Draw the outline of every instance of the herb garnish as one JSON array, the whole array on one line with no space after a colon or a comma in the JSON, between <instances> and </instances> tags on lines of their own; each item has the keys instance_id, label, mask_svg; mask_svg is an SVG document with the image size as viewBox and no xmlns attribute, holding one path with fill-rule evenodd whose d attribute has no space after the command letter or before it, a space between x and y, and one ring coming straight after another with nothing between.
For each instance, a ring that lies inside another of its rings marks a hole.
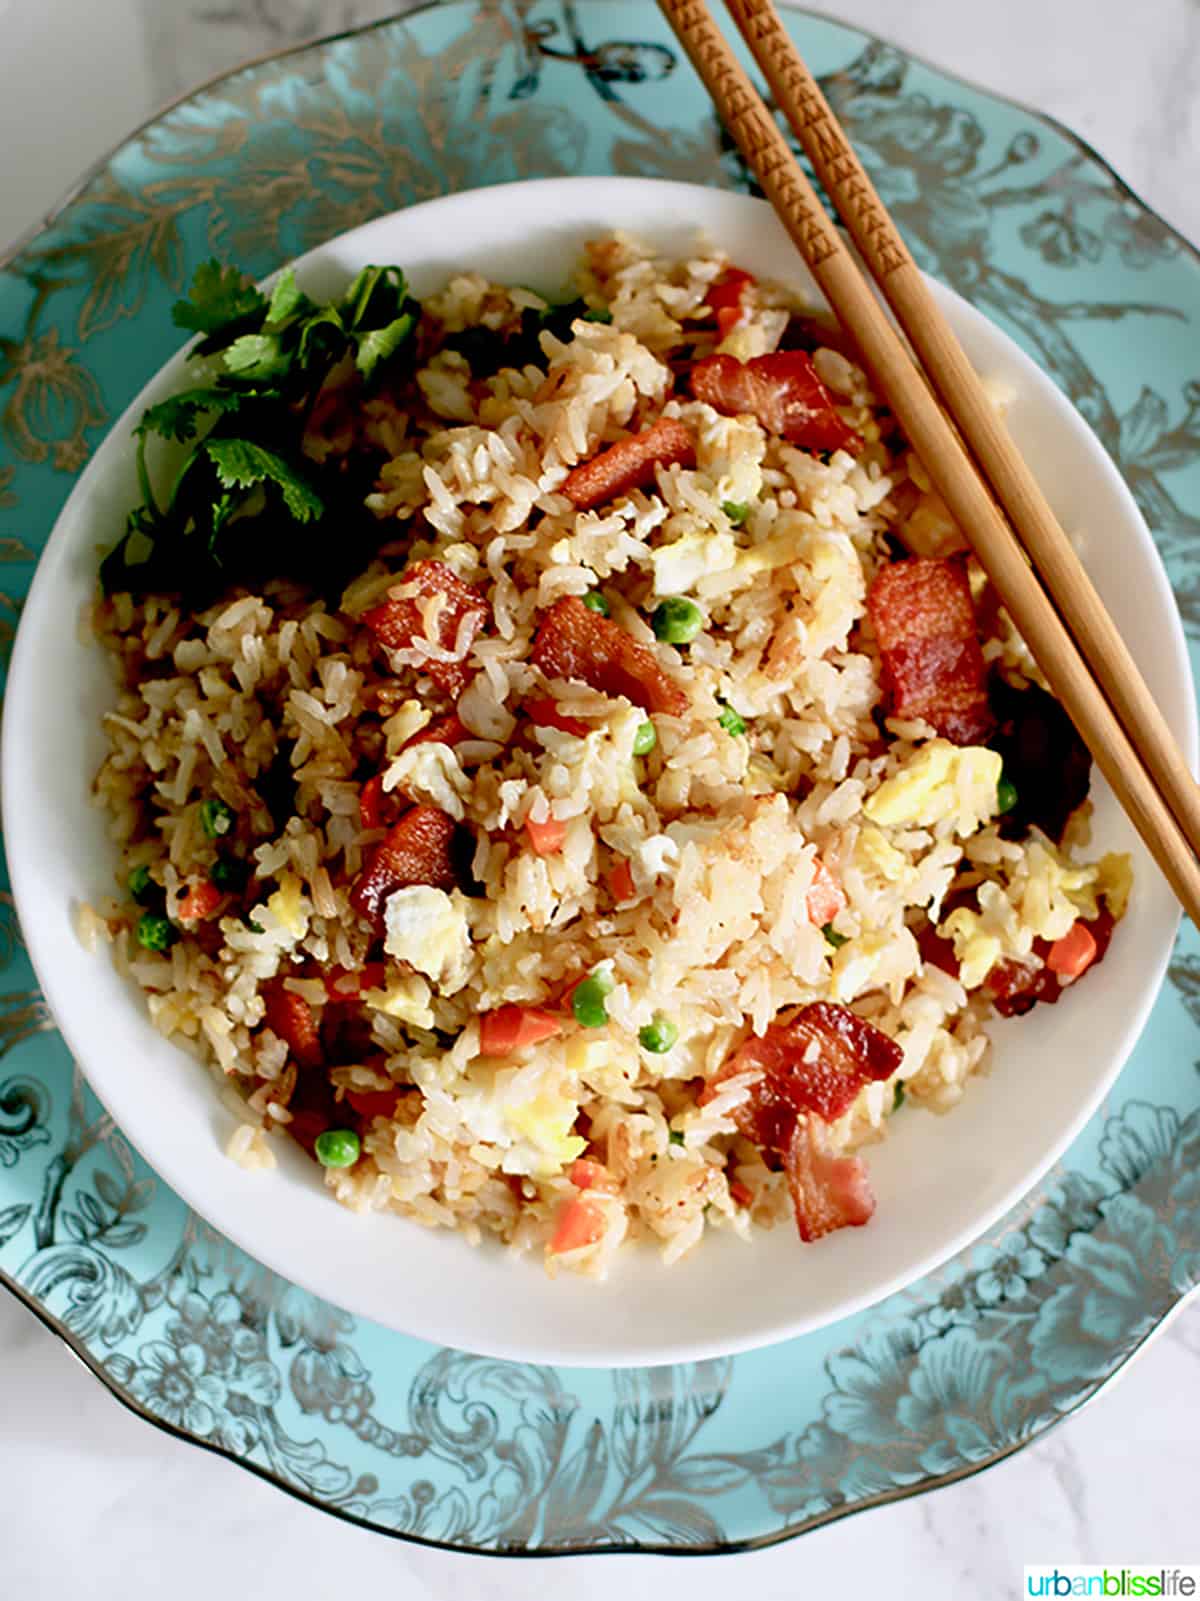
<instances>
[{"instance_id":1,"label":"herb garnish","mask_svg":"<svg viewBox=\"0 0 1200 1601\"><path fill-rule=\"evenodd\" d=\"M404 273L396 266L366 266L339 300L319 305L302 290L289 267L266 296L236 269L211 260L198 267L187 299L176 302L171 314L176 326L202 335L190 357L210 362L211 378L147 409L135 431L141 504L131 512L124 536L100 566L105 591L182 592L194 601L238 581L284 573L331 583L361 563L380 536L362 502L374 476L374 461L334 454L321 463L305 454L304 438L316 401L326 387L354 381L369 385L412 338L421 308L408 294ZM147 453L152 438L190 445L164 495L156 493ZM338 538L328 541L318 531L335 514Z\"/></svg>"}]
</instances>

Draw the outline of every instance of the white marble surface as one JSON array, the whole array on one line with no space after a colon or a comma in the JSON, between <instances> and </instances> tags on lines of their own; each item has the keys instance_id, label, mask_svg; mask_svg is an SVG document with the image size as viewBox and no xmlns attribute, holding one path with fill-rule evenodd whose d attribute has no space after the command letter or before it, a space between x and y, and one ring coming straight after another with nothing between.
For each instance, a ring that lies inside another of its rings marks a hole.
<instances>
[{"instance_id":1,"label":"white marble surface","mask_svg":"<svg viewBox=\"0 0 1200 1601\"><path fill-rule=\"evenodd\" d=\"M549 1584L578 1599L609 1595L615 1583L635 1601L670 1583L686 1583L690 1601L780 1601L805 1594L982 1601L1019 1593L1023 1562L1200 1562L1200 1303L1181 1314L1117 1385L1039 1444L959 1486L844 1522L773 1551L668 1569L662 1559L601 1558L546 1565L449 1556L399 1544L323 1517L215 1457L169 1439L123 1411L20 1306L0 1299L0 1595L50 1601L71 1595L127 1601L164 1590L177 1601L204 1601L233 1589L242 1601L279 1601L374 1591L408 1601L464 1597L486 1601L519 1601ZM1008 0L1004 7L950 0L843 0L811 7L867 26L945 67L1052 114L1087 137L1146 200L1189 236L1200 239L1200 4L1195 0ZM85 165L164 101L243 58L395 10L372 0L0 0L0 247L36 221Z\"/></svg>"}]
</instances>

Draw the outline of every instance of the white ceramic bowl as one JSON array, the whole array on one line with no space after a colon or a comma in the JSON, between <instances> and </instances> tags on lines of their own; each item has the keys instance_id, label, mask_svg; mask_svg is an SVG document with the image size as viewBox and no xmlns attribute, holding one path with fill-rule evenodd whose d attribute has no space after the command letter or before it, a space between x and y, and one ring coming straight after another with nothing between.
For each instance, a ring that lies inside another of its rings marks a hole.
<instances>
[{"instance_id":1,"label":"white ceramic bowl","mask_svg":"<svg viewBox=\"0 0 1200 1601\"><path fill-rule=\"evenodd\" d=\"M203 1217L271 1268L350 1310L421 1338L503 1357L588 1365L654 1364L732 1352L795 1335L868 1305L932 1269L986 1228L1042 1176L1100 1102L1140 1033L1164 971L1178 915L1171 897L1103 785L1096 781L1096 847L1132 850L1138 879L1131 907L1101 971L1059 1004L994 1027L994 1064L947 1119L913 1109L895 1123L887 1143L866 1153L879 1203L872 1223L803 1248L787 1227L747 1245L720 1235L670 1270L650 1251L630 1253L605 1284L545 1276L539 1265L389 1216L356 1217L330 1200L313 1165L283 1139L276 1171L248 1174L222 1154L231 1125L204 1070L152 1030L138 993L118 978L105 953L87 954L72 931L75 905L113 890L113 854L88 786L104 754L99 719L112 694L99 652L76 641L78 615L96 581L97 547L113 543L136 496L130 429L145 406L183 385L184 361L175 357L128 409L80 478L47 545L23 614L7 694L2 760L4 830L17 905L31 957L55 1018L98 1095L146 1159ZM401 262L420 296L464 268L560 294L584 240L619 226L681 253L703 232L753 272L803 284L807 274L766 204L715 190L649 180L596 178L532 182L449 197L379 220L325 245L298 263L301 283L314 294L333 294L366 262ZM1055 388L1007 337L949 291L933 288L978 370L1012 389L1011 430L1068 530L1080 533L1088 568L1192 761L1197 732L1182 632L1167 580L1129 493L1097 441Z\"/></svg>"}]
</instances>

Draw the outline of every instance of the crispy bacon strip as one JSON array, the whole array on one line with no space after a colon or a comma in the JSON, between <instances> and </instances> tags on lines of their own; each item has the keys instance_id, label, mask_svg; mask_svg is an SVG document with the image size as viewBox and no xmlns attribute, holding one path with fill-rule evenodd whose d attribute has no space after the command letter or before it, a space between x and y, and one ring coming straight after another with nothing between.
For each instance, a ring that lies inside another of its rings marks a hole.
<instances>
[{"instance_id":1,"label":"crispy bacon strip","mask_svg":"<svg viewBox=\"0 0 1200 1601\"><path fill-rule=\"evenodd\" d=\"M721 1082L756 1067L764 1074L732 1116L741 1133L787 1170L800 1235L807 1241L846 1223L865 1222L874 1208L863 1166L855 1159L834 1157L824 1150L818 1125L834 1121L848 1109L866 1083L891 1077L902 1061L902 1050L889 1036L837 1003L815 1002L803 1007L787 1022L773 1024L762 1037L751 1037L732 1054L700 1096L702 1103L710 1100Z\"/></svg>"},{"instance_id":2,"label":"crispy bacon strip","mask_svg":"<svg viewBox=\"0 0 1200 1601\"><path fill-rule=\"evenodd\" d=\"M621 626L586 607L578 597L565 597L556 602L543 619L533 643L530 659L549 678L578 680L607 695L624 697L648 712L680 716L688 705L686 694L659 665L652 651L632 638Z\"/></svg>"},{"instance_id":3,"label":"crispy bacon strip","mask_svg":"<svg viewBox=\"0 0 1200 1601\"><path fill-rule=\"evenodd\" d=\"M301 996L285 988L282 979L273 979L261 989L265 1003L265 1025L288 1046L289 1053L301 1068L315 1068L321 1063L322 1055L319 1032L310 1004Z\"/></svg>"},{"instance_id":4,"label":"crispy bacon strip","mask_svg":"<svg viewBox=\"0 0 1200 1601\"><path fill-rule=\"evenodd\" d=\"M405 570L398 584L405 591L400 597L391 597L363 614L362 621L382 644L390 649L408 650L421 638L445 650L459 650L465 640L467 649L484 626L490 611L486 600L477 589L461 580L445 563L426 559ZM463 692L473 673L463 660L448 662L423 656L420 669L448 694L456 697Z\"/></svg>"},{"instance_id":5,"label":"crispy bacon strip","mask_svg":"<svg viewBox=\"0 0 1200 1601\"><path fill-rule=\"evenodd\" d=\"M780 434L794 444L817 453L842 449L855 453L863 446L861 438L838 414L832 396L816 372L811 356L806 351L777 351L743 363L728 355L713 355L694 364L691 373L692 394L724 415L752 414L768 432Z\"/></svg>"},{"instance_id":6,"label":"crispy bacon strip","mask_svg":"<svg viewBox=\"0 0 1200 1601\"><path fill-rule=\"evenodd\" d=\"M454 819L440 809L426 805L417 805L404 814L371 853L351 889L349 897L354 909L378 926L382 924L384 903L395 890L415 885L427 885L448 890L456 886L457 880L451 848L457 826Z\"/></svg>"},{"instance_id":7,"label":"crispy bacon strip","mask_svg":"<svg viewBox=\"0 0 1200 1601\"><path fill-rule=\"evenodd\" d=\"M925 720L954 745L983 744L994 727L989 705L987 677L965 565L957 558L913 558L889 564L878 573L867 594L867 608L880 646L884 683L893 716Z\"/></svg>"},{"instance_id":8,"label":"crispy bacon strip","mask_svg":"<svg viewBox=\"0 0 1200 1601\"><path fill-rule=\"evenodd\" d=\"M693 465L695 457L694 443L691 433L683 423L675 419L662 418L642 432L617 442L589 461L573 468L559 490L581 510L592 509L634 489L653 483L656 466L676 464Z\"/></svg>"},{"instance_id":9,"label":"crispy bacon strip","mask_svg":"<svg viewBox=\"0 0 1200 1601\"><path fill-rule=\"evenodd\" d=\"M785 1157L784 1166L801 1241L809 1243L843 1227L865 1225L873 1215L876 1205L865 1163L859 1157L835 1155L825 1148L825 1137L819 1125L809 1119L796 1121Z\"/></svg>"}]
</instances>

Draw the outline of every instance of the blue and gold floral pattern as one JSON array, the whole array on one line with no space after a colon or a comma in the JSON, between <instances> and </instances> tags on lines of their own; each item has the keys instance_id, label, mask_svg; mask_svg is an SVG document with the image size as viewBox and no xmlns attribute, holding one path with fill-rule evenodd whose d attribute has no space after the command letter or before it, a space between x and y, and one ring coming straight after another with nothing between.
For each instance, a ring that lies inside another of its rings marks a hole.
<instances>
[{"instance_id":1,"label":"blue and gold floral pattern","mask_svg":"<svg viewBox=\"0 0 1200 1601\"><path fill-rule=\"evenodd\" d=\"M1200 1279L1200 948L1189 930L1146 1034L1108 1104L1045 1184L982 1242L921 1283L841 1325L734 1360L609 1374L506 1363L422 1345L357 1320L270 1273L205 1226L142 1164L84 1086L38 995L6 888L0 888L0 1277L133 1408L322 1507L405 1537L482 1551L715 1550L774 1541L862 1507L963 1476L1011 1452L1078 1406L1128 1358ZM655 11L604 0L457 0L238 72L168 111L101 166L48 226L0 269L0 653L7 650L35 559L73 479L109 423L173 348L166 308L201 258L214 251L261 274L324 237L411 202L471 186L558 173L635 172L747 188L750 181ZM1190 632L1200 633L1200 379L1193 325L1200 319L1200 261L1093 154L1037 115L986 96L828 21L792 12L789 22L924 265L1009 329L1072 398L1116 460L1161 544Z\"/></svg>"}]
</instances>

